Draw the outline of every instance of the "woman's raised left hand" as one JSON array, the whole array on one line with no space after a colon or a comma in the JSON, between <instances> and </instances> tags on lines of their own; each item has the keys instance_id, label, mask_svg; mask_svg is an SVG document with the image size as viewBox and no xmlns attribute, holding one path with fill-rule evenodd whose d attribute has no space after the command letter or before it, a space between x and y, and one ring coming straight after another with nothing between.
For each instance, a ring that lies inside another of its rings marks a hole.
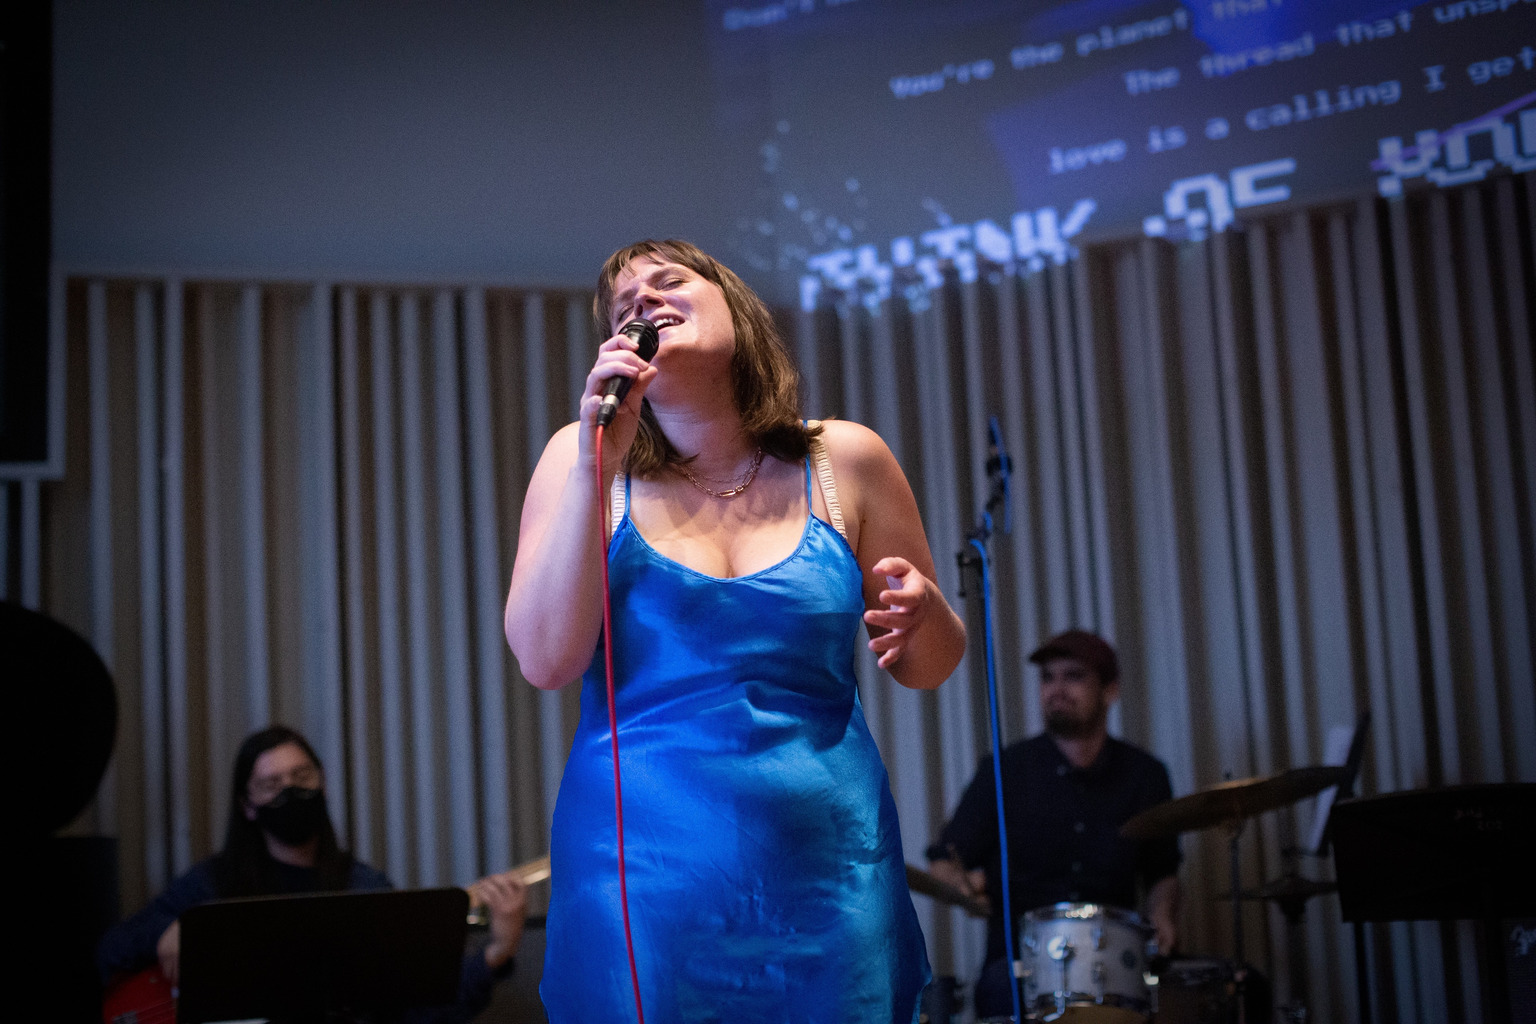
<instances>
[{"instance_id":1,"label":"woman's raised left hand","mask_svg":"<svg viewBox=\"0 0 1536 1024\"><path fill-rule=\"evenodd\" d=\"M888 671L899 661L909 646L913 633L927 617L935 599L942 600L933 583L907 560L900 557L884 557L874 565L871 571L886 578L887 589L881 591L877 599L885 608L867 610L864 614L865 623L888 631L869 640L867 647L878 655L878 665Z\"/></svg>"}]
</instances>

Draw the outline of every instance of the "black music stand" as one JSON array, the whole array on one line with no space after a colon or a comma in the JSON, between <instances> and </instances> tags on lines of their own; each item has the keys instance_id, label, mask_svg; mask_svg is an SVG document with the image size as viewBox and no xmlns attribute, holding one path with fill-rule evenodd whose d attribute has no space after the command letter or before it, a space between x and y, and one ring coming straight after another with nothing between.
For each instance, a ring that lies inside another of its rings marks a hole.
<instances>
[{"instance_id":1,"label":"black music stand","mask_svg":"<svg viewBox=\"0 0 1536 1024\"><path fill-rule=\"evenodd\" d=\"M343 893L227 900L196 906L182 915L178 1018L183 1024L264 1017L286 1021L323 1021L333 1012L374 1012L453 1003L457 996L467 925L468 893L461 888Z\"/></svg>"},{"instance_id":2,"label":"black music stand","mask_svg":"<svg viewBox=\"0 0 1536 1024\"><path fill-rule=\"evenodd\" d=\"M1423 920L1476 920L1485 924L1483 965L1495 1020L1509 1020L1506 970L1500 951L1500 921L1536 915L1536 883L1530 867L1536 863L1536 783L1461 786L1406 792L1340 802L1333 807L1331 824L1337 882L1343 921L1354 923Z\"/></svg>"}]
</instances>

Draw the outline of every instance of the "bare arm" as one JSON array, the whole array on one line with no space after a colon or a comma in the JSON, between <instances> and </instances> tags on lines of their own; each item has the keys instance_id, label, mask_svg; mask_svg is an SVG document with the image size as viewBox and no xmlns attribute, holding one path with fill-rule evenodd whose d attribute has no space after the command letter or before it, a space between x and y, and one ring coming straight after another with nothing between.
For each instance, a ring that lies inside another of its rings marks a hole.
<instances>
[{"instance_id":1,"label":"bare arm","mask_svg":"<svg viewBox=\"0 0 1536 1024\"><path fill-rule=\"evenodd\" d=\"M656 372L633 353L634 341L620 334L603 344L581 400L581 420L563 428L550 440L532 476L523 509L516 556L504 616L504 631L524 677L541 689L557 689L578 678L590 662L601 631L601 570L605 554L604 495L636 433L641 397ZM637 379L604 439L602 486L596 479L595 418L604 381L620 373Z\"/></svg>"},{"instance_id":2,"label":"bare arm","mask_svg":"<svg viewBox=\"0 0 1536 1024\"><path fill-rule=\"evenodd\" d=\"M1147 916L1155 931L1159 952L1166 956L1171 954L1175 948L1177 940L1177 922L1181 901L1181 889L1176 875L1168 875L1154 884L1147 896Z\"/></svg>"},{"instance_id":3,"label":"bare arm","mask_svg":"<svg viewBox=\"0 0 1536 1024\"><path fill-rule=\"evenodd\" d=\"M979 868L967 871L959 861L951 858L941 858L930 862L929 871L935 878L952 886L969 897L974 901L973 905L962 908L970 915L984 917L990 915L990 904L986 889L985 871Z\"/></svg>"},{"instance_id":4,"label":"bare arm","mask_svg":"<svg viewBox=\"0 0 1536 1024\"><path fill-rule=\"evenodd\" d=\"M958 664L965 651L966 629L934 581L935 569L914 496L902 471L886 444L868 428L842 421L827 422L824 437L838 472L840 495L844 479L852 485L846 489L857 521L856 554L862 568L869 647L879 655L879 664L902 685L923 690L939 686Z\"/></svg>"},{"instance_id":5,"label":"bare arm","mask_svg":"<svg viewBox=\"0 0 1536 1024\"><path fill-rule=\"evenodd\" d=\"M527 907L527 887L515 869L482 878L468 887L472 900L485 906L489 912L490 940L483 953L487 966L494 971L500 968L516 954L524 931Z\"/></svg>"}]
</instances>

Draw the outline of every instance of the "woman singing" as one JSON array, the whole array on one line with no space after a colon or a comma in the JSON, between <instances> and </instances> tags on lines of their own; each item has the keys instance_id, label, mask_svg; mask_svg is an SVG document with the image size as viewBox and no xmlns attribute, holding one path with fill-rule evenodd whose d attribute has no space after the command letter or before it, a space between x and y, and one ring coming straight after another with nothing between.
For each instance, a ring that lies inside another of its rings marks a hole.
<instances>
[{"instance_id":1,"label":"woman singing","mask_svg":"<svg viewBox=\"0 0 1536 1024\"><path fill-rule=\"evenodd\" d=\"M874 432L849 422L804 423L794 369L764 304L735 274L689 243L645 241L616 251L601 271L593 311L611 337L600 346L580 404L580 419L553 436L529 483L505 619L506 635L526 678L546 690L583 678L581 718L553 817L551 902L542 993L551 1022L634 1019L634 1006L621 916L602 634L602 559L608 561L630 910L644 1012L653 1021L914 1022L930 968L906 885L898 825L887 778L858 701L853 667L861 617L880 666L908 688L933 689L952 672L964 652L966 630L939 590L915 499L892 453ZM604 384L619 375L635 382L602 440L603 481L597 481L596 417ZM642 316L660 328L660 348L648 365L620 326Z\"/></svg>"}]
</instances>

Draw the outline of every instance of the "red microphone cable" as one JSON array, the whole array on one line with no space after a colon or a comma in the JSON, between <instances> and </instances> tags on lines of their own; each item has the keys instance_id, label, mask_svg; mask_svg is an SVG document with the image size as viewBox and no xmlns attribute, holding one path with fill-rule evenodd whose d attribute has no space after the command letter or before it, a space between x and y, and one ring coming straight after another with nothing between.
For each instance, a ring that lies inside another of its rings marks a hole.
<instances>
[{"instance_id":1,"label":"red microphone cable","mask_svg":"<svg viewBox=\"0 0 1536 1024\"><path fill-rule=\"evenodd\" d=\"M605 427L598 426L596 432L596 450L597 484L600 527L604 541L602 556L603 634L606 677L606 692L613 766L619 888L626 949L634 993L638 1024L645 1024L628 907L622 800L616 714L611 617L611 601L608 566L608 528L609 514L604 501L602 446Z\"/></svg>"}]
</instances>

